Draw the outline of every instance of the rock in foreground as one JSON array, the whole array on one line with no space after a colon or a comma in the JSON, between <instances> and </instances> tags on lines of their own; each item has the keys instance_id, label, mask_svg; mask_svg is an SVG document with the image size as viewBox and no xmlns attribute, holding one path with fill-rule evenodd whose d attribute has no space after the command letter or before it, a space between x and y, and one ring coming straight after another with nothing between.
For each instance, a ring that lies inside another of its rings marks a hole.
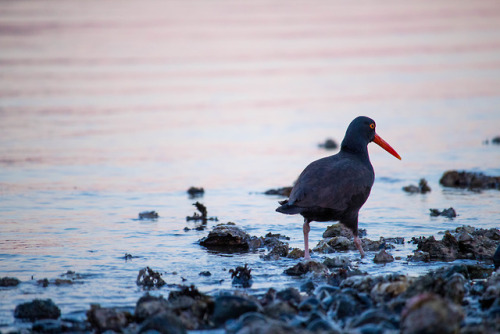
<instances>
[{"instance_id":1,"label":"rock in foreground","mask_svg":"<svg viewBox=\"0 0 500 334\"><path fill-rule=\"evenodd\" d=\"M199 241L200 245L212 250L228 252L232 252L247 251L251 249L259 247L261 243L257 237L252 237L247 233L233 224L220 224L214 227L207 237L203 238Z\"/></svg>"},{"instance_id":2,"label":"rock in foreground","mask_svg":"<svg viewBox=\"0 0 500 334\"><path fill-rule=\"evenodd\" d=\"M61 314L59 307L50 299L43 300L39 299L32 300L34 301L21 304L17 306L14 311L14 317L21 319L26 319L32 321L42 319L58 319Z\"/></svg>"},{"instance_id":3,"label":"rock in foreground","mask_svg":"<svg viewBox=\"0 0 500 334\"><path fill-rule=\"evenodd\" d=\"M458 227L454 232L446 231L442 240L436 240L434 236L428 237L413 238L412 241L417 244L417 249L414 256L411 260L428 258L431 261L453 261L457 259L488 260L492 260L496 249L500 243L500 230L496 228L486 229L478 229L471 226Z\"/></svg>"}]
</instances>

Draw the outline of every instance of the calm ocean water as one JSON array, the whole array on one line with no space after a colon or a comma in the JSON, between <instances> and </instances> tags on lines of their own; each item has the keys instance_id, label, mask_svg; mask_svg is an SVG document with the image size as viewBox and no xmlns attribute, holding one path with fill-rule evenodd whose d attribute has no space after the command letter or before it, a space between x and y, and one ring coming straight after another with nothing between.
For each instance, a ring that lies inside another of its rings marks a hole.
<instances>
[{"instance_id":1,"label":"calm ocean water","mask_svg":"<svg viewBox=\"0 0 500 334\"><path fill-rule=\"evenodd\" d=\"M66 316L83 317L91 302L107 306L133 306L143 292L134 284L138 271L147 265L163 273L168 284L194 284L201 290L213 293L232 288L228 269L248 263L254 275L253 292L299 284L281 273L297 260L262 261L259 252L233 255L209 253L196 243L214 226L199 232L184 218L196 209L185 191L191 186L202 186L207 190L200 200L220 222L233 221L252 235L262 236L270 232L289 235L291 247L303 247L301 218L275 213L279 198L261 194L269 188L291 185L303 168L313 160L331 154L316 146L330 136L340 143L348 123L357 115L367 115L377 120L377 132L402 155L400 162L372 143L369 149L377 177L371 196L360 213L360 228L367 228L368 238L432 235L464 224L487 228L500 226L500 191L445 190L437 183L445 170L462 169L500 176L500 146L482 143L500 134L500 6L497 1L466 2L446 1L403 3L396 1L356 4L333 1L258 1L234 3L223 1L119 1L93 1L60 1L0 2L0 276L14 276L23 281L19 287L0 290L0 329L14 325L13 310L17 304L37 298L52 298ZM407 243L392 252L404 259L384 266L372 264L372 253L361 262L355 252L346 253L360 269L376 274L399 272L417 275L439 265L407 264L405 258L415 248ZM57 278L69 270L82 274L76 285L42 287L35 280ZM400 188L426 177L433 191L426 195L406 195ZM460 216L453 220L429 217L429 208L446 208L453 206ZM310 243L316 245L328 223L312 223ZM137 220L138 212L155 209L161 217L153 221ZM165 287L155 293L167 295L171 287ZM123 257L125 252L137 257L127 261ZM198 276L209 269L211 277Z\"/></svg>"}]
</instances>

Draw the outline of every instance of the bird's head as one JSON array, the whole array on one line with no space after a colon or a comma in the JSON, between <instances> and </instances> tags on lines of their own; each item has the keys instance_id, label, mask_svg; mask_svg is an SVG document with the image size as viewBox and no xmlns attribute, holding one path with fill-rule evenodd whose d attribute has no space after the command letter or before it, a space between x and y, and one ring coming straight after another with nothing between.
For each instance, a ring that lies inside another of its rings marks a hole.
<instances>
[{"instance_id":1,"label":"bird's head","mask_svg":"<svg viewBox=\"0 0 500 334\"><path fill-rule=\"evenodd\" d=\"M384 140L376 133L376 124L374 120L368 117L363 116L359 116L351 122L347 130L343 141L341 145L341 149L353 151L366 151L366 147L368 143L373 142L380 146L389 153L400 160L402 159L397 152Z\"/></svg>"}]
</instances>

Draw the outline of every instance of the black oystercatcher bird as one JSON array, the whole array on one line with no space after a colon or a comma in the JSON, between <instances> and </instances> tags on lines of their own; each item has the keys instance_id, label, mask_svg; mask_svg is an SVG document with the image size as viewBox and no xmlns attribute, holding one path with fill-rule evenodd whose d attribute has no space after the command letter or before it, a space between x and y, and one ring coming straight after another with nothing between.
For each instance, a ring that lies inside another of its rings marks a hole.
<instances>
[{"instance_id":1,"label":"black oystercatcher bird","mask_svg":"<svg viewBox=\"0 0 500 334\"><path fill-rule=\"evenodd\" d=\"M354 243L363 258L364 254L358 234L358 212L369 196L374 180L374 171L368 156L367 145L373 141L395 157L401 159L397 152L375 132L376 125L374 121L368 117L360 116L353 120L348 127L344 138L342 142L340 152L334 155L317 160L308 165L300 175L294 186L288 199L280 202L281 206L275 210L281 213L288 214L301 214L304 218L303 228L305 251L304 259L310 259L308 244L308 236L310 229L309 222L314 221L322 222L327 221L338 221L350 229L354 236Z\"/></svg>"}]
</instances>

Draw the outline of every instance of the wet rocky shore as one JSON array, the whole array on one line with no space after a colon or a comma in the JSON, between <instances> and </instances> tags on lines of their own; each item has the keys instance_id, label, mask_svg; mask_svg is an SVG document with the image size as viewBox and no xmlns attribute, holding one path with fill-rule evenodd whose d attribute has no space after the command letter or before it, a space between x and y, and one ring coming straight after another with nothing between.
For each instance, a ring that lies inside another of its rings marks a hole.
<instances>
[{"instance_id":1,"label":"wet rocky shore","mask_svg":"<svg viewBox=\"0 0 500 334\"><path fill-rule=\"evenodd\" d=\"M264 293L252 293L252 268L243 266L231 269L234 289L211 295L200 292L195 285L168 285L154 268L145 268L138 273L136 284L144 291L144 295L138 299L134 308L102 307L96 304L90 305L84 321L77 321L66 318L51 299L38 299L15 306L13 310L14 316L25 325L17 332L50 333L68 332L87 333L117 332L128 333L183 333L204 331L210 333L460 333L500 333L500 269L495 271L499 264L500 229L478 229L467 225L444 233L442 239L420 237L406 241L402 238L395 237L376 240L362 239L365 249L377 253L372 261L389 265L394 259L390 252L394 245L405 242L415 244L416 250L407 261L450 261L440 268L419 277L411 277L403 273L373 276L363 271L363 266L354 266L343 253L354 248L350 232L337 223L328 227L312 253L322 254L321 260L302 261L303 251L289 248L286 235L271 234L261 237L251 236L234 223L216 225L200 242L200 247L227 252L263 249L261 257L267 261L275 261L283 257L298 259L293 267L283 268L283 274L297 277L297 287L271 288ZM71 284L71 280L80 276L69 271L62 280L42 282L38 284ZM0 281L5 288L14 289L22 282L14 278L4 277ZM476 260L474 264L452 263L456 259ZM211 275L209 271L199 275Z\"/></svg>"}]
</instances>

